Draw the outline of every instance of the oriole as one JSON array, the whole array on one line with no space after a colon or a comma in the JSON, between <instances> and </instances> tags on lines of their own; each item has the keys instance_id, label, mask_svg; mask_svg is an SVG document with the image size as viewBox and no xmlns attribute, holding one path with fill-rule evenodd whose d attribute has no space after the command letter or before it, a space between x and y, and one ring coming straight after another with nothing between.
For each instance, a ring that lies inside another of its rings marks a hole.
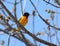
<instances>
[{"instance_id":1,"label":"oriole","mask_svg":"<svg viewBox=\"0 0 60 46\"><path fill-rule=\"evenodd\" d=\"M29 13L27 12L26 11L20 19L19 18L19 23L23 24L21 25L24 26L28 23L28 19ZM21 29L19 26L17 29L18 33Z\"/></svg>"}]
</instances>

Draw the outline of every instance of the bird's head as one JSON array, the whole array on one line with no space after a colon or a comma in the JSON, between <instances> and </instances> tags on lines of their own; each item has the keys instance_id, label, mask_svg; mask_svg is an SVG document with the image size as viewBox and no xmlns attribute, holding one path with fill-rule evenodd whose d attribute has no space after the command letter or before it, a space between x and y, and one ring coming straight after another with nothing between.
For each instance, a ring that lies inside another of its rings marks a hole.
<instances>
[{"instance_id":1,"label":"bird's head","mask_svg":"<svg viewBox=\"0 0 60 46\"><path fill-rule=\"evenodd\" d=\"M27 12L26 12L22 15L28 17L30 14Z\"/></svg>"}]
</instances>

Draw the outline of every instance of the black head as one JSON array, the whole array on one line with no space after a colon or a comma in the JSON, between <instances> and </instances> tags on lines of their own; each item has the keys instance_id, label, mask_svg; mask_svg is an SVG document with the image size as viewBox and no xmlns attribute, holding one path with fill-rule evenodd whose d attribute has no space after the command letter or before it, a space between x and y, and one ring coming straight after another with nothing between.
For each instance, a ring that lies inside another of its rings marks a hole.
<instances>
[{"instance_id":1,"label":"black head","mask_svg":"<svg viewBox=\"0 0 60 46\"><path fill-rule=\"evenodd\" d=\"M28 17L30 14L27 12L26 12L22 15Z\"/></svg>"}]
</instances>

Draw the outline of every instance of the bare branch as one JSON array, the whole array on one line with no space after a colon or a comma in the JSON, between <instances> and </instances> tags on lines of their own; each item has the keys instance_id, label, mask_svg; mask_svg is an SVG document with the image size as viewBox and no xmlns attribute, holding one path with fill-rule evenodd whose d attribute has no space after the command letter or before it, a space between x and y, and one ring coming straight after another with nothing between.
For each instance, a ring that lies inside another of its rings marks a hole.
<instances>
[{"instance_id":1,"label":"bare branch","mask_svg":"<svg viewBox=\"0 0 60 46\"><path fill-rule=\"evenodd\" d=\"M31 3L35 9L38 14L39 18L40 16L40 19L44 20L42 21L44 22L51 27L55 29L60 30L60 28L55 27L46 22L46 21L39 13L32 1L30 0Z\"/></svg>"},{"instance_id":2,"label":"bare branch","mask_svg":"<svg viewBox=\"0 0 60 46\"><path fill-rule=\"evenodd\" d=\"M21 38L21 34L16 33L15 35L10 35L12 36L20 41L24 42L27 46L36 46L33 44L26 38L26 42L23 38L22 36ZM0 30L1 31L9 35L9 32L1 29Z\"/></svg>"},{"instance_id":3,"label":"bare branch","mask_svg":"<svg viewBox=\"0 0 60 46\"><path fill-rule=\"evenodd\" d=\"M44 0L43 1L57 8L60 8L60 7L53 4Z\"/></svg>"}]
</instances>

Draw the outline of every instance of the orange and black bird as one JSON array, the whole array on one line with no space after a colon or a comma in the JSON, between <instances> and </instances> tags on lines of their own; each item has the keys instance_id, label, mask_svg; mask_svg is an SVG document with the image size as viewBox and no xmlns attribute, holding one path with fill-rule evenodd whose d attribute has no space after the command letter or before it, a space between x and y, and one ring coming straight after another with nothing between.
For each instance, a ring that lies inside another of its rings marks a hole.
<instances>
[{"instance_id":1,"label":"orange and black bird","mask_svg":"<svg viewBox=\"0 0 60 46\"><path fill-rule=\"evenodd\" d=\"M26 11L20 19L19 18L19 23L23 25L21 26L25 26L28 22L28 18L30 14L27 12ZM18 26L17 31L20 32L21 28L19 27Z\"/></svg>"}]
</instances>

